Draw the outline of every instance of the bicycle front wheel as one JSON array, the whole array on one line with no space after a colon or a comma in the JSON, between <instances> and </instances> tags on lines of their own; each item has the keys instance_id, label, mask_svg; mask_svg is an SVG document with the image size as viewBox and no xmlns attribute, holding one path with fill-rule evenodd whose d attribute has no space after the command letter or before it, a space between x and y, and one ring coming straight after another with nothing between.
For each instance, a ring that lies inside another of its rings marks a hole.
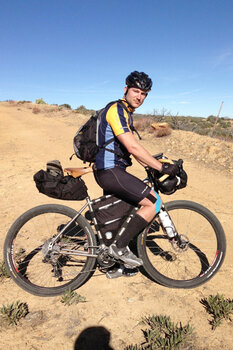
<instances>
[{"instance_id":1,"label":"bicycle front wheel","mask_svg":"<svg viewBox=\"0 0 233 350\"><path fill-rule=\"evenodd\" d=\"M175 226L181 240L182 244L171 241L163 231L156 217L152 222L138 237L138 254L143 259L144 263L143 267L152 279L165 286L173 288L194 288L206 282L216 274L223 262L226 250L226 241L224 231L219 221L214 214L209 211L208 209L197 203L189 201L178 200L166 203L165 206Z\"/></svg>"},{"instance_id":2,"label":"bicycle front wheel","mask_svg":"<svg viewBox=\"0 0 233 350\"><path fill-rule=\"evenodd\" d=\"M96 241L95 236L88 222L80 215L62 235L54 246L49 258L45 256L52 239L78 213L75 210L62 205L52 204L38 206L27 211L18 218L11 227L6 237L4 248L4 258L7 269L10 275L17 284L26 291L39 296L55 296L63 293L68 289L72 290L79 287L90 277L93 268L95 264L96 258L85 255L85 253L95 254ZM84 254L83 256L78 255L80 252Z\"/></svg>"}]
</instances>

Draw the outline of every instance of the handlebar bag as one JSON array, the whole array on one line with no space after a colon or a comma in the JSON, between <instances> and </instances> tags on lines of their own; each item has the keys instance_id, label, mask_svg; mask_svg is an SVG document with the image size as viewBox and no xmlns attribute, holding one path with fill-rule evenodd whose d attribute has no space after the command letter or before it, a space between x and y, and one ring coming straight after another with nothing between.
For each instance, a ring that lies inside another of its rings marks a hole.
<instances>
[{"instance_id":1,"label":"handlebar bag","mask_svg":"<svg viewBox=\"0 0 233 350\"><path fill-rule=\"evenodd\" d=\"M65 176L59 175L55 176L44 170L40 170L33 176L36 186L39 192L56 199L67 200L83 200L88 196L87 192L87 188L84 182L81 177L75 178L71 176Z\"/></svg>"}]
</instances>

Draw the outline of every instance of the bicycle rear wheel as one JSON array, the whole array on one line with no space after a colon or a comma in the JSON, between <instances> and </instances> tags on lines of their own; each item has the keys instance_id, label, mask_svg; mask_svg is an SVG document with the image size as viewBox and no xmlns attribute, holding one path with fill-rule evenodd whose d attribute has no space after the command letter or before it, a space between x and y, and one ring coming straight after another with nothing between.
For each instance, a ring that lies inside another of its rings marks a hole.
<instances>
[{"instance_id":1,"label":"bicycle rear wheel","mask_svg":"<svg viewBox=\"0 0 233 350\"><path fill-rule=\"evenodd\" d=\"M82 253L95 253L96 239L91 227L87 221L80 215L69 229L65 230L61 237L53 249L53 256L49 259L45 259L45 253L51 240L77 213L74 209L62 205L52 204L38 206L27 211L18 218L11 227L6 237L4 248L4 258L7 269L10 275L17 284L26 291L38 296L53 296L61 294L69 289L72 290L79 287L90 277L97 258L77 255L77 250Z\"/></svg>"},{"instance_id":2,"label":"bicycle rear wheel","mask_svg":"<svg viewBox=\"0 0 233 350\"><path fill-rule=\"evenodd\" d=\"M178 200L166 203L165 207L169 214L183 243L182 246L170 241L167 236L163 231L157 219L154 219L150 225L139 235L137 243L139 256L143 259L144 263L143 267L152 279L165 286L175 288L194 288L206 282L216 274L223 262L226 250L226 241L223 229L218 219L208 209L197 203L189 201Z\"/></svg>"}]
</instances>

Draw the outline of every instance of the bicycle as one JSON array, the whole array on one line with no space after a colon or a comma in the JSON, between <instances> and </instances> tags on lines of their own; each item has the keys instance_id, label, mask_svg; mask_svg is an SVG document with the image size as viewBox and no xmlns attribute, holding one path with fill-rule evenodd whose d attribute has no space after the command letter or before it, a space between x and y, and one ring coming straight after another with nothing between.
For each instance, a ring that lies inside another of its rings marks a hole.
<instances>
[{"instance_id":1,"label":"bicycle","mask_svg":"<svg viewBox=\"0 0 233 350\"><path fill-rule=\"evenodd\" d=\"M97 268L104 273L118 262L108 254L107 234L103 237L96 218L95 204L114 196L102 196L93 200L87 195L86 202L79 211L63 205L55 204L40 205L27 211L18 218L9 229L4 243L4 258L7 270L14 281L22 288L28 292L40 296L54 296L62 294L67 290L74 290L80 287L90 278ZM225 234L220 222L212 212L200 204L186 200L174 200L164 204L162 209L169 214L175 234L171 238L167 233L167 227L163 227L163 224L157 214L150 224L137 236L136 245L138 255L143 261L142 272L144 271L150 279L166 287L177 288L194 288L205 283L216 274L223 262L226 251L226 243ZM153 170L148 168L146 181L157 191L159 190ZM89 168L67 168L66 171L74 176L81 176L89 172ZM124 230L133 218L137 208L132 207L121 226L120 230ZM87 209L85 217L81 214ZM126 202L119 200L120 205ZM115 237L111 237L110 244Z\"/></svg>"}]
</instances>

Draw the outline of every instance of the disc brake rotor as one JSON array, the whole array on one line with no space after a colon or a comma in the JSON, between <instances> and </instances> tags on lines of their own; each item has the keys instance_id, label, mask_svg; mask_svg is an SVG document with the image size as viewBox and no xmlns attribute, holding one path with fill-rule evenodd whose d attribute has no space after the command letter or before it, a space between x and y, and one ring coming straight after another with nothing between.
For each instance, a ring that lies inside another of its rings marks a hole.
<instances>
[{"instance_id":1,"label":"disc brake rotor","mask_svg":"<svg viewBox=\"0 0 233 350\"><path fill-rule=\"evenodd\" d=\"M177 239L171 241L171 244L174 250L175 251L181 253L187 251L187 250L189 247L189 240L187 236L180 234Z\"/></svg>"}]
</instances>

